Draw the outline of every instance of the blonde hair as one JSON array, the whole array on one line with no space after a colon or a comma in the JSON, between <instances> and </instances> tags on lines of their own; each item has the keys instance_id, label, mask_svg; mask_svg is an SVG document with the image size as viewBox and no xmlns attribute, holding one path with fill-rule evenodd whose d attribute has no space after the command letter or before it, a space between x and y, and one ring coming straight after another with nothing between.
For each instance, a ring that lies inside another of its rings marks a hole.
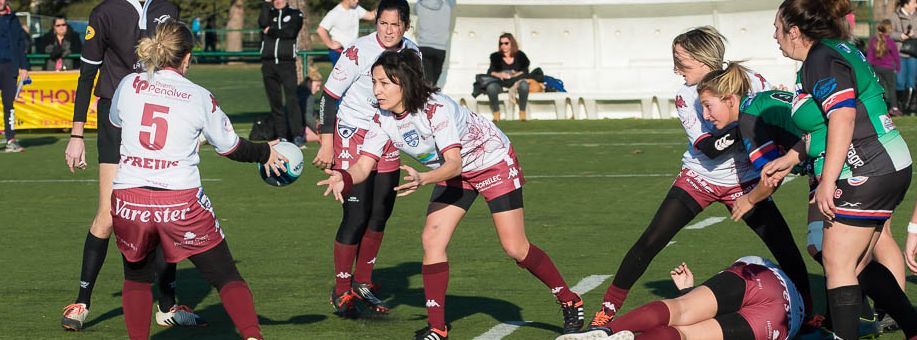
<instances>
[{"instance_id":1,"label":"blonde hair","mask_svg":"<svg viewBox=\"0 0 917 340\"><path fill-rule=\"evenodd\" d=\"M175 69L180 67L185 56L191 53L193 46L193 36L189 28L183 23L173 20L169 20L158 25L152 37L146 37L140 40L136 48L136 52L138 59L143 65L151 77L155 71L170 67Z\"/></svg>"},{"instance_id":2,"label":"blonde hair","mask_svg":"<svg viewBox=\"0 0 917 340\"><path fill-rule=\"evenodd\" d=\"M691 57L707 66L712 70L721 70L723 66L725 51L725 46L726 38L712 26L702 26L690 30L675 37L672 43L672 50L673 56L676 54L675 50L676 46L681 46ZM684 67L676 57L674 61L676 69L680 69Z\"/></svg>"},{"instance_id":3,"label":"blonde hair","mask_svg":"<svg viewBox=\"0 0 917 340\"><path fill-rule=\"evenodd\" d=\"M715 96L722 98L732 95L736 95L740 98L750 92L751 88L751 84L747 76L749 70L738 62L729 62L725 70L716 70L709 73L697 84L697 92L699 95L706 91Z\"/></svg>"},{"instance_id":4,"label":"blonde hair","mask_svg":"<svg viewBox=\"0 0 917 340\"><path fill-rule=\"evenodd\" d=\"M889 36L892 31L892 24L889 19L885 19L880 22L877 26L877 32L875 44L875 52L877 57L881 58L888 54L888 50L887 39L889 39Z\"/></svg>"},{"instance_id":5,"label":"blonde hair","mask_svg":"<svg viewBox=\"0 0 917 340\"><path fill-rule=\"evenodd\" d=\"M323 76L315 65L308 67L307 78L312 81L315 82L322 82Z\"/></svg>"}]
</instances>

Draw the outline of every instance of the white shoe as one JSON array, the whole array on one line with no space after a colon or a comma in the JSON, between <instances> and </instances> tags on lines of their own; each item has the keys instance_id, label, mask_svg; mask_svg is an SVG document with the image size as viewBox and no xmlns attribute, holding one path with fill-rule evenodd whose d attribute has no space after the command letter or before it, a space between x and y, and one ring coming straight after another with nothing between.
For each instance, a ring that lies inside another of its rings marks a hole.
<instances>
[{"instance_id":1,"label":"white shoe","mask_svg":"<svg viewBox=\"0 0 917 340\"><path fill-rule=\"evenodd\" d=\"M635 337L634 333L630 331L624 331L618 332L611 335L608 339L613 340L633 340Z\"/></svg>"},{"instance_id":2,"label":"white shoe","mask_svg":"<svg viewBox=\"0 0 917 340\"><path fill-rule=\"evenodd\" d=\"M61 325L64 329L74 331L79 331L83 328L83 324L88 316L88 310L85 304L81 303L76 303L68 305L64 308L62 320L61 321Z\"/></svg>"},{"instance_id":3,"label":"white shoe","mask_svg":"<svg viewBox=\"0 0 917 340\"><path fill-rule=\"evenodd\" d=\"M558 337L554 340L596 340L600 339L605 340L633 340L635 337L634 333L626 330L609 335L604 329L587 329L582 331L574 333L564 334Z\"/></svg>"},{"instance_id":4,"label":"white shoe","mask_svg":"<svg viewBox=\"0 0 917 340\"><path fill-rule=\"evenodd\" d=\"M202 318L196 314L186 305L175 305L167 312L163 312L157 309L156 318L157 325L166 326L202 327L207 326L207 322Z\"/></svg>"}]
</instances>

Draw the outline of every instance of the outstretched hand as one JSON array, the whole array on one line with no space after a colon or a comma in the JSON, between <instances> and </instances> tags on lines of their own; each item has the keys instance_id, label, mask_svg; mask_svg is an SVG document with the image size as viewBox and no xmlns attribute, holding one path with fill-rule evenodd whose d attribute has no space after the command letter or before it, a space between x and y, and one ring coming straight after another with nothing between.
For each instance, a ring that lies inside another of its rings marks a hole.
<instances>
[{"instance_id":1,"label":"outstretched hand","mask_svg":"<svg viewBox=\"0 0 917 340\"><path fill-rule=\"evenodd\" d=\"M322 196L327 196L332 193L334 194L334 198L338 201L342 203L344 202L342 193L344 186L343 176L337 171L326 169L323 171L330 176L329 177L316 183L317 186L327 186Z\"/></svg>"},{"instance_id":2,"label":"outstretched hand","mask_svg":"<svg viewBox=\"0 0 917 340\"><path fill-rule=\"evenodd\" d=\"M684 262L677 266L669 273L677 289L682 290L694 287L694 278L693 274Z\"/></svg>"},{"instance_id":3,"label":"outstretched hand","mask_svg":"<svg viewBox=\"0 0 917 340\"><path fill-rule=\"evenodd\" d=\"M398 192L397 196L400 197L409 195L415 192L421 185L420 177L420 173L415 169L409 166L405 165L401 165L399 169L406 171L408 175L403 178L407 182L398 186L393 189Z\"/></svg>"}]
</instances>

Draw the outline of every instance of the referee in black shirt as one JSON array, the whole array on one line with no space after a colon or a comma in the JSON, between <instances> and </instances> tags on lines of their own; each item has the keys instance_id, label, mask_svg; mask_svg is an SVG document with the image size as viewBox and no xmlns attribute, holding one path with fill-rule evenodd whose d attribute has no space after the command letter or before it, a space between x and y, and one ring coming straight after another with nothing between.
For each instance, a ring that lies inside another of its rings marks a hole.
<instances>
[{"instance_id":1,"label":"referee in black shirt","mask_svg":"<svg viewBox=\"0 0 917 340\"><path fill-rule=\"evenodd\" d=\"M76 302L65 307L62 322L64 328L70 330L81 330L88 313L93 286L107 254L108 240L113 232L110 197L120 158L121 131L112 125L108 117L112 97L122 78L131 73L143 71L134 50L140 38L152 34L159 23L180 18L178 8L167 0L105 0L91 11L81 57L82 62L77 88L71 136L65 152L65 160L71 172L86 167L83 133L91 98L93 82L98 72L99 76L95 89L95 95L99 97L96 110L98 131L97 145L99 153L99 203L97 213L85 240L79 293ZM175 264L166 264L158 250L159 310L156 314L157 323L164 326L174 325L193 326L203 325L204 321L184 306L177 306L175 298Z\"/></svg>"}]
</instances>

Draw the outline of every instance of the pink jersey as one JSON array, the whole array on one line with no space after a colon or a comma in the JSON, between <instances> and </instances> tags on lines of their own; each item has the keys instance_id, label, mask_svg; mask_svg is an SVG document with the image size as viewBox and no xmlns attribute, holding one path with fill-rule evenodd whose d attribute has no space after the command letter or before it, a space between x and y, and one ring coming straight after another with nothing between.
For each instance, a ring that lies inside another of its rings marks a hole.
<instances>
[{"instance_id":1,"label":"pink jersey","mask_svg":"<svg viewBox=\"0 0 917 340\"><path fill-rule=\"evenodd\" d=\"M386 49L378 38L376 32L358 39L342 53L324 86L324 91L335 98L339 98L340 102L337 119L339 124L338 128L349 129L358 128L368 130L372 124L371 119L377 111L376 106L377 102L372 90L371 66ZM400 49L412 49L419 52L418 47L410 39L404 38Z\"/></svg>"},{"instance_id":2,"label":"pink jersey","mask_svg":"<svg viewBox=\"0 0 917 340\"><path fill-rule=\"evenodd\" d=\"M398 118L389 111L379 110L373 119L377 123L372 125L365 138L361 154L378 159L382 157L385 144L391 139L395 147L431 169L437 169L443 162L442 152L454 148L460 148L463 164L463 173L485 169L500 162L509 157L510 143L509 138L489 120L463 107L447 96L436 93L430 96L422 110Z\"/></svg>"},{"instance_id":3,"label":"pink jersey","mask_svg":"<svg viewBox=\"0 0 917 340\"><path fill-rule=\"evenodd\" d=\"M689 144L687 151L683 155L683 166L703 177L708 181L723 186L733 186L756 179L759 175L751 164L744 149L739 149L731 153L722 155L714 159L708 157L696 147L698 141L710 137L717 131L713 124L703 119L703 109L698 96L696 85L684 85L677 91L676 102L677 112L688 138ZM747 74L752 86L751 92L755 93L771 89L771 85L759 73L751 72Z\"/></svg>"},{"instance_id":4,"label":"pink jersey","mask_svg":"<svg viewBox=\"0 0 917 340\"><path fill-rule=\"evenodd\" d=\"M215 98L210 92L171 70L159 70L150 78L147 73L130 74L122 79L113 96L109 118L112 124L122 129L119 170L114 181L114 190L137 187L152 187L174 190L197 188L201 186L199 171L198 138L202 132L209 143L215 147L217 152L224 155L232 152L239 143L239 137L234 131L229 119L219 107Z\"/></svg>"}]
</instances>

